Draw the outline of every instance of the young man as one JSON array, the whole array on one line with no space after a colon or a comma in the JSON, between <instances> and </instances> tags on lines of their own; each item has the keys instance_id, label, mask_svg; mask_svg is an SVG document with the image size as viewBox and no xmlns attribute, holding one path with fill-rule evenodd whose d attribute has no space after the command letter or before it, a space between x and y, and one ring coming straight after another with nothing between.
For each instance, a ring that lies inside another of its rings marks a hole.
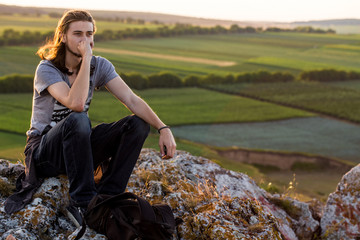
<instances>
[{"instance_id":1,"label":"young man","mask_svg":"<svg viewBox=\"0 0 360 240\"><path fill-rule=\"evenodd\" d=\"M7 200L5 210L10 213L18 210L31 200L32 195L41 182L38 178L51 177L63 174L68 175L70 186L70 205L68 209L68 214L77 225L81 225L79 210L83 211L87 206L89 202L97 193L112 194L118 194L124 192L129 178L136 162L143 144L148 134L150 124L160 132L159 143L161 156L173 157L176 149L176 143L170 130L141 98L134 94L119 76L110 62L104 58L93 55L95 23L89 12L74 10L65 13L58 23L53 40L39 49L37 53L42 59L37 68L34 80L34 91L32 115L30 128L27 133L28 139L25 151L26 159L26 174L23 178L21 190ZM92 128L87 114L93 94L94 88L104 86L129 109L135 114L110 124L101 124ZM110 159L109 165L98 184L94 183L94 170L103 162Z\"/></svg>"}]
</instances>

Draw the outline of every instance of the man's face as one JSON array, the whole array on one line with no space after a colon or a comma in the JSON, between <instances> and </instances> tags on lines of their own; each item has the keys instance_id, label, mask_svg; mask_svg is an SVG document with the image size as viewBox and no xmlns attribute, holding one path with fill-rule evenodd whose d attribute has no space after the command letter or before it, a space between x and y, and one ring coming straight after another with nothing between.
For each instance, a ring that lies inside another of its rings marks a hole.
<instances>
[{"instance_id":1,"label":"man's face","mask_svg":"<svg viewBox=\"0 0 360 240\"><path fill-rule=\"evenodd\" d=\"M63 42L65 43L67 51L77 57L81 57L80 51L78 50L78 46L81 41L85 41L89 43L92 48L93 48L94 43L93 36L93 25L91 22L85 21L78 21L70 23L69 28L67 32L64 36L63 38Z\"/></svg>"}]
</instances>

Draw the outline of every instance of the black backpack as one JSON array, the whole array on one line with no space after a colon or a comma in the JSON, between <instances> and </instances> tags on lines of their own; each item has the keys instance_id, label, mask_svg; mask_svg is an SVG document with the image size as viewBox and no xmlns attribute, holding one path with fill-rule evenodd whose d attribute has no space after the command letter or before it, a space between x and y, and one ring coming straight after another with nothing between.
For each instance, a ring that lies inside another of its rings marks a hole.
<instances>
[{"instance_id":1,"label":"black backpack","mask_svg":"<svg viewBox=\"0 0 360 240\"><path fill-rule=\"evenodd\" d=\"M86 223L89 227L106 236L110 240L120 240L141 239L152 240L171 239L175 230L176 222L171 209L167 204L158 204L150 205L150 203L144 199L130 192L126 192L115 196L99 194L92 199L85 214L85 219Z\"/></svg>"}]
</instances>

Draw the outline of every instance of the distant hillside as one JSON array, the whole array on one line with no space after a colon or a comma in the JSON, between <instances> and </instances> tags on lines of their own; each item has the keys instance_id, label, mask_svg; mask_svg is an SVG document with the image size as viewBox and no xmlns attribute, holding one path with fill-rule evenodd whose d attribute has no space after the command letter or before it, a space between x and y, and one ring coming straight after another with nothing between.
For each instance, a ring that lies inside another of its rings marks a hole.
<instances>
[{"instance_id":1,"label":"distant hillside","mask_svg":"<svg viewBox=\"0 0 360 240\"><path fill-rule=\"evenodd\" d=\"M342 25L360 25L360 19L334 19L330 20L326 20L310 21L304 21L294 22L291 24L298 25L321 25L325 26Z\"/></svg>"},{"instance_id":2,"label":"distant hillside","mask_svg":"<svg viewBox=\"0 0 360 240\"><path fill-rule=\"evenodd\" d=\"M209 19L166 14L147 12L140 12L118 11L106 11L90 10L90 11L94 17L109 18L126 18L141 19L147 21L158 21L167 24L181 23L204 26L213 26L218 25L225 26L229 26L233 24L236 24L240 26L267 27L289 27L289 23L269 22L259 22L223 20L213 19ZM43 14L56 13L60 14L69 9L61 8L49 8L27 7L23 7L11 5L6 5L0 4L0 14L10 14L14 13L25 14Z\"/></svg>"},{"instance_id":3,"label":"distant hillside","mask_svg":"<svg viewBox=\"0 0 360 240\"><path fill-rule=\"evenodd\" d=\"M311 26L316 28L329 29L329 28L333 29L338 33L360 33L360 19L334 19L317 21L289 22L277 22L255 21L241 21L225 20L190 17L183 16L148 12L111 11L107 11L89 10L95 18L123 18L121 19L129 18L145 20L149 22L156 21L166 24L172 24L179 23L203 26L211 26L220 25L225 27L229 27L233 24L243 27L249 26L266 28L270 27L287 28L294 28L300 26ZM11 14L15 13L22 14L43 14L56 13L61 15L68 9L64 8L49 8L27 7L23 7L12 5L8 5L0 4L0 14Z\"/></svg>"},{"instance_id":4,"label":"distant hillside","mask_svg":"<svg viewBox=\"0 0 360 240\"><path fill-rule=\"evenodd\" d=\"M332 29L336 31L336 33L341 34L360 34L360 19L332 19L328 20L308 21L299 22L295 22L291 23L291 27L306 26L311 26L315 28L328 29Z\"/></svg>"}]
</instances>

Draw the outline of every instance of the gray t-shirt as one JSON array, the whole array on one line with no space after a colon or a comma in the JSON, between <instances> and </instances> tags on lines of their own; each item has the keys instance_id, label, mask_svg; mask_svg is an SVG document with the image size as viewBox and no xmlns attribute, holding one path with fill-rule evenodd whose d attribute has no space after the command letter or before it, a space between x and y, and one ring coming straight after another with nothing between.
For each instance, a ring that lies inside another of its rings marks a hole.
<instances>
[{"instance_id":1,"label":"gray t-shirt","mask_svg":"<svg viewBox=\"0 0 360 240\"><path fill-rule=\"evenodd\" d=\"M29 136L36 135L41 135L44 130L48 125L53 127L60 121L71 113L72 111L54 99L47 90L49 86L55 83L63 81L67 83L70 88L70 83L67 75L58 69L48 60L42 60L37 67L34 80L34 88L32 112L30 129L25 133ZM114 66L105 58L97 56L93 56L91 63L92 74L90 75L89 94L85 105L84 112L88 111L93 96L93 92L95 88L103 86L116 77L119 76L116 72Z\"/></svg>"}]
</instances>

